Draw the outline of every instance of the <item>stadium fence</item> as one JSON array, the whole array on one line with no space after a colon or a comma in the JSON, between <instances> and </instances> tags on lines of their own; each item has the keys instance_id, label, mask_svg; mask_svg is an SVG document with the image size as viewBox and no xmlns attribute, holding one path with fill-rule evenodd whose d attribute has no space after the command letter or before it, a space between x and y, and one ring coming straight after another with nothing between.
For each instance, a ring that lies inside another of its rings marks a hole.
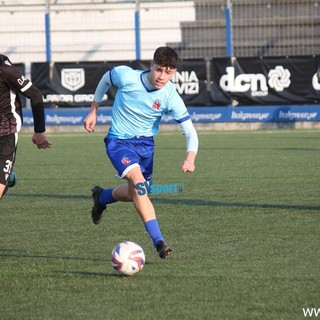
<instances>
[{"instance_id":1,"label":"stadium fence","mask_svg":"<svg viewBox=\"0 0 320 320\"><path fill-rule=\"evenodd\" d=\"M316 55L320 48L320 35L319 0L268 0L264 1L250 0L187 0L163 1L137 0L133 1L87 0L2 0L0 8L0 52L8 55L16 62L42 62L50 60L57 62L78 61L100 61L150 59L155 48L162 45L168 45L174 47L183 59L203 58L208 59L233 55L237 57Z\"/></svg>"}]
</instances>

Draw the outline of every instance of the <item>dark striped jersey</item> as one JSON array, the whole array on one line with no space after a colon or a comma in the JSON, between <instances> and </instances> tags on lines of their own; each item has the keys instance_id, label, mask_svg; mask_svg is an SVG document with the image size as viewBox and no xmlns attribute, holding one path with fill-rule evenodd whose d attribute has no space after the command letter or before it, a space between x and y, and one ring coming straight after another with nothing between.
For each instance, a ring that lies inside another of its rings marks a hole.
<instances>
[{"instance_id":1,"label":"dark striped jersey","mask_svg":"<svg viewBox=\"0 0 320 320\"><path fill-rule=\"evenodd\" d=\"M18 70L5 55L0 54L0 136L2 136L14 133L19 132L22 124L22 107L21 100L18 94L19 93L25 96L31 100L34 122L35 132L45 132L44 111L43 101L41 92L33 85L31 81Z\"/></svg>"}]
</instances>

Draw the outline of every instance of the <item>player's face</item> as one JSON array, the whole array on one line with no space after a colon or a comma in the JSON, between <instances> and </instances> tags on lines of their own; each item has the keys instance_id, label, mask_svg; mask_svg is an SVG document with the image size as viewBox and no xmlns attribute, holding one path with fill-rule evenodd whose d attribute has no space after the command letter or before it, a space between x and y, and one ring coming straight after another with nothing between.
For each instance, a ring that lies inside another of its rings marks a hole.
<instances>
[{"instance_id":1,"label":"player's face","mask_svg":"<svg viewBox=\"0 0 320 320\"><path fill-rule=\"evenodd\" d=\"M158 65L152 62L150 72L148 76L149 81L155 88L159 89L166 85L170 80L173 76L176 71L177 70L169 67L163 67Z\"/></svg>"}]
</instances>

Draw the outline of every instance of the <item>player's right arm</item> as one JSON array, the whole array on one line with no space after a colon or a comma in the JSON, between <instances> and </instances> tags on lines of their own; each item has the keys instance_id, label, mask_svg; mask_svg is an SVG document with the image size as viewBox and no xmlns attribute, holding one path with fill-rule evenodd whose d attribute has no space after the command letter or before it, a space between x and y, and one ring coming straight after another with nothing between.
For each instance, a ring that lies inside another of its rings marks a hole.
<instances>
[{"instance_id":1,"label":"player's right arm","mask_svg":"<svg viewBox=\"0 0 320 320\"><path fill-rule=\"evenodd\" d=\"M88 114L84 120L84 128L89 132L94 132L95 124L96 126L97 115L97 111L99 107L99 103L95 102L97 101L92 101L90 110Z\"/></svg>"},{"instance_id":2,"label":"player's right arm","mask_svg":"<svg viewBox=\"0 0 320 320\"><path fill-rule=\"evenodd\" d=\"M90 110L87 116L84 121L84 128L89 132L94 132L95 124L96 126L97 116L97 111L101 102L102 102L104 94L108 91L112 84L111 82L110 75L110 71L109 71L104 74L99 83L95 91L95 93L93 101L92 101Z\"/></svg>"}]
</instances>

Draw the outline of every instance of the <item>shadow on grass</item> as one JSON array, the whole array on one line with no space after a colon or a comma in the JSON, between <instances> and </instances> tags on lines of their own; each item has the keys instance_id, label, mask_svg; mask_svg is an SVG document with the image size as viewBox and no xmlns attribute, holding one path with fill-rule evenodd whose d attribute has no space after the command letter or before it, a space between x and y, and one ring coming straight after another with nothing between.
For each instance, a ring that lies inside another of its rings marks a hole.
<instances>
[{"instance_id":1,"label":"shadow on grass","mask_svg":"<svg viewBox=\"0 0 320 320\"><path fill-rule=\"evenodd\" d=\"M23 253L26 251L12 249L0 248L0 257L24 258L37 259L49 259L64 260L85 261L103 262L104 263L108 261L110 261L110 259L92 258L75 257L57 256L50 256L34 255Z\"/></svg>"},{"instance_id":2,"label":"shadow on grass","mask_svg":"<svg viewBox=\"0 0 320 320\"><path fill-rule=\"evenodd\" d=\"M47 256L33 255L23 254L23 250L10 249L6 248L0 248L0 257L20 258L37 259L52 259L65 260L96 261L105 263L111 260L109 259L86 258L76 257L51 256ZM119 273L106 273L100 272L78 271L72 271L59 270L51 272L56 273L67 275L93 276L114 277L129 277ZM150 262L146 262L146 264L150 264Z\"/></svg>"},{"instance_id":3,"label":"shadow on grass","mask_svg":"<svg viewBox=\"0 0 320 320\"><path fill-rule=\"evenodd\" d=\"M264 208L281 209L304 210L320 210L320 206L297 205L265 204L248 203L228 202L215 201L198 199L167 199L153 198L152 201L155 204L170 204L175 205L198 206L204 206L227 207L235 207L258 208Z\"/></svg>"},{"instance_id":4,"label":"shadow on grass","mask_svg":"<svg viewBox=\"0 0 320 320\"><path fill-rule=\"evenodd\" d=\"M81 271L70 271L59 270L55 271L52 271L53 273L67 275L71 275L88 276L100 276L107 277L105 276L112 277L126 277L125 275L114 273L93 272Z\"/></svg>"},{"instance_id":5,"label":"shadow on grass","mask_svg":"<svg viewBox=\"0 0 320 320\"><path fill-rule=\"evenodd\" d=\"M152 197L151 199L154 204L182 205L191 206L203 206L226 207L239 207L256 208L279 209L302 210L320 210L320 206L298 205L279 204L259 203L250 203L230 202L214 201L210 200L196 199L178 199L160 198ZM80 195L60 194L9 194L6 196L13 197L40 198L49 199L90 199L91 201L91 196Z\"/></svg>"},{"instance_id":6,"label":"shadow on grass","mask_svg":"<svg viewBox=\"0 0 320 320\"><path fill-rule=\"evenodd\" d=\"M38 194L40 193L34 194L29 194L17 193L13 193L11 194L9 193L5 196L15 198L13 197L21 198L19 197L30 198L35 198L54 199L91 199L93 198L89 195L81 195L61 194Z\"/></svg>"},{"instance_id":7,"label":"shadow on grass","mask_svg":"<svg viewBox=\"0 0 320 320\"><path fill-rule=\"evenodd\" d=\"M106 259L97 258L93 258L73 257L60 256L34 255L26 254L25 251L21 250L12 249L4 248L0 248L0 257L6 257L21 258L42 259L51 259L64 260L85 261L101 262L105 263L106 262L110 262L111 260L110 258ZM151 262L147 261L146 260L145 264L151 264Z\"/></svg>"},{"instance_id":8,"label":"shadow on grass","mask_svg":"<svg viewBox=\"0 0 320 320\"><path fill-rule=\"evenodd\" d=\"M241 148L226 146L228 147L221 147L213 146L211 147L201 147L201 151L208 150L212 150L216 151L220 150L225 151L232 151L230 152L237 151L244 151L242 150L249 151L266 150L270 150L275 151L273 150L282 151L304 151L319 152L320 150L319 148L315 148L297 147L269 147L271 148L263 147L241 147ZM157 149L170 150L176 150L174 151L181 150L185 150L184 148L163 146L158 146Z\"/></svg>"}]
</instances>

